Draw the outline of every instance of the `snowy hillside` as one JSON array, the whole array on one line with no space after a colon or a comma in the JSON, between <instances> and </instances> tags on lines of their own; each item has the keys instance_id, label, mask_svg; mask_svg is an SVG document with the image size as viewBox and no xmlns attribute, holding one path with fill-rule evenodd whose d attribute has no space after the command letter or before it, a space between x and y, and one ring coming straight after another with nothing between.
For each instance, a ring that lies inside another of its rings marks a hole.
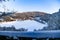
<instances>
[{"instance_id":1,"label":"snowy hillside","mask_svg":"<svg viewBox=\"0 0 60 40\"><path fill-rule=\"evenodd\" d=\"M25 28L29 30L27 31L33 31L35 29L41 29L46 26L47 26L47 24L43 24L33 20L26 20L22 21L16 21L8 22L4 22L0 23L0 26L4 27L2 26L4 26L8 27L13 25L16 26L14 27L18 29L21 28Z\"/></svg>"}]
</instances>

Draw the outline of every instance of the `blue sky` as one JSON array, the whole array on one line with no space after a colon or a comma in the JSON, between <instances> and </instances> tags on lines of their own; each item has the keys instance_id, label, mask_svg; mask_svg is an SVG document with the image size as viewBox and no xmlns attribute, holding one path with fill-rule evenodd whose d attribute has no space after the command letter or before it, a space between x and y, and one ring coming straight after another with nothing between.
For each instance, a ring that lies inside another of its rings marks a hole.
<instances>
[{"instance_id":1,"label":"blue sky","mask_svg":"<svg viewBox=\"0 0 60 40\"><path fill-rule=\"evenodd\" d=\"M38 11L50 13L54 13L54 12L58 11L58 10L60 7L60 0L15 0L15 2L11 0L8 2L3 2L3 5L4 3L7 7L5 8L12 10L18 11L19 12L23 12L34 11ZM1 5L0 8L1 9L0 12L2 10L3 12L1 2L0 4Z\"/></svg>"}]
</instances>

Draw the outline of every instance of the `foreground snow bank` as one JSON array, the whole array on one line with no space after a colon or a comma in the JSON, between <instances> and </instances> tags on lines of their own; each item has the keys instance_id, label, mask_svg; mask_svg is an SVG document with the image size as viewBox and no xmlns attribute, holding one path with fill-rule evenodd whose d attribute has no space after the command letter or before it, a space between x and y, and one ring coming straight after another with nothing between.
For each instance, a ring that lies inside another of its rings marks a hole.
<instances>
[{"instance_id":1,"label":"foreground snow bank","mask_svg":"<svg viewBox=\"0 0 60 40\"><path fill-rule=\"evenodd\" d=\"M16 21L8 22L4 22L0 23L0 26L4 27L2 26L4 26L8 27L13 25L16 26L14 27L18 29L21 28L25 28L29 30L27 31L31 31L35 29L41 29L46 26L47 26L47 24L43 24L35 21L33 20L25 20L23 21Z\"/></svg>"}]
</instances>

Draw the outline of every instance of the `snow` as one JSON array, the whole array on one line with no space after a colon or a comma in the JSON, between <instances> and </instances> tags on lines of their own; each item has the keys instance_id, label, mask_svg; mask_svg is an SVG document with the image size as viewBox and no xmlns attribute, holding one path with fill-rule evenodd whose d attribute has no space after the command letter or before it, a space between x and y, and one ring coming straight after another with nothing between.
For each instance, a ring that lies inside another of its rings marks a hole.
<instances>
[{"instance_id":1,"label":"snow","mask_svg":"<svg viewBox=\"0 0 60 40\"><path fill-rule=\"evenodd\" d=\"M35 29L41 29L46 26L47 26L47 23L43 24L33 20L26 20L22 21L16 21L8 22L4 22L0 23L0 26L4 27L2 26L4 26L8 27L14 25L16 29L23 28L29 29L27 30L29 31L33 31Z\"/></svg>"}]
</instances>

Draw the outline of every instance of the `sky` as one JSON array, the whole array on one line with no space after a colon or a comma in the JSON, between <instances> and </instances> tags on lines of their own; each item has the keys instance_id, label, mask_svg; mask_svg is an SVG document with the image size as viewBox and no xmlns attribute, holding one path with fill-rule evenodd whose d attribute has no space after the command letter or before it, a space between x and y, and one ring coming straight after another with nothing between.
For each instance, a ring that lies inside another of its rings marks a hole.
<instances>
[{"instance_id":1,"label":"sky","mask_svg":"<svg viewBox=\"0 0 60 40\"><path fill-rule=\"evenodd\" d=\"M51 13L57 12L59 10L60 7L60 0L15 0L15 1L11 0L9 2L2 2L2 3L0 3L0 8L1 10L0 11L4 11L3 8L8 8L4 10L7 11L7 9L10 9L10 11L13 11L13 10L18 12L40 11L40 12L46 12L46 13L50 13L51 14ZM4 7L2 5L5 5ZM9 11L9 10L8 10Z\"/></svg>"}]
</instances>

